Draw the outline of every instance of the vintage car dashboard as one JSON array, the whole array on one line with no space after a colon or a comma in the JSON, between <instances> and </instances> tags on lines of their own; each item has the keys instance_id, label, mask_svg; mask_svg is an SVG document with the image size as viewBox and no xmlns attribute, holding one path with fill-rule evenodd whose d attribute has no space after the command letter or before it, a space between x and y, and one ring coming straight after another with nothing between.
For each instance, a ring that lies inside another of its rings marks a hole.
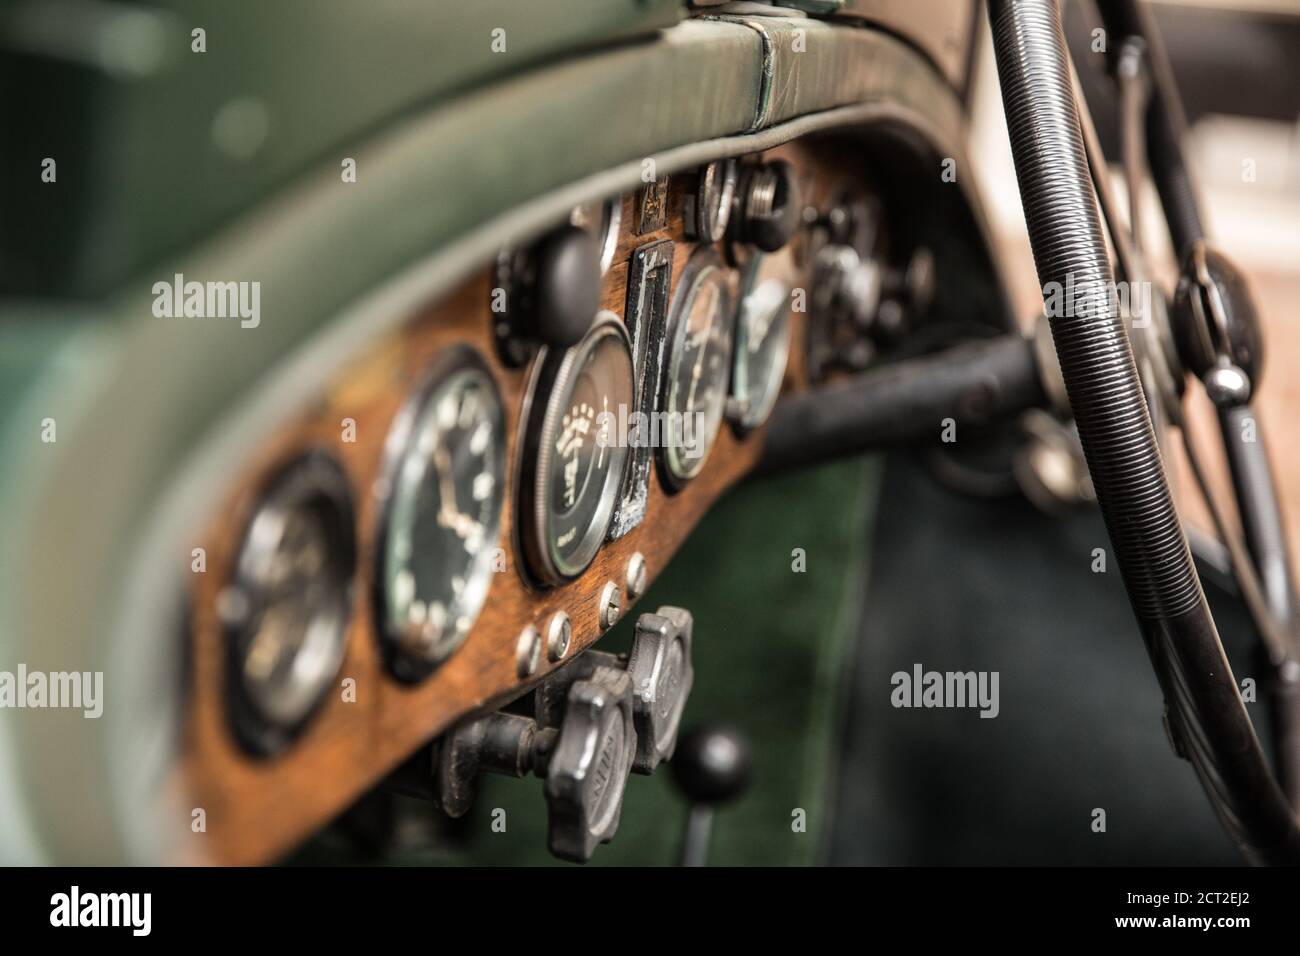
<instances>
[{"instance_id":1,"label":"vintage car dashboard","mask_svg":"<svg viewBox=\"0 0 1300 956\"><path fill-rule=\"evenodd\" d=\"M884 205L864 169L844 164L845 146L815 138L654 178L632 193L581 206L534 243L503 252L449 295L420 309L391 336L361 354L235 475L200 539L207 566L189 597L184 778L196 804L207 808L224 859L247 862L285 848L458 719L513 699L590 646L631 609L715 499L754 467L776 398L871 358L872 335L889 336L932 295L934 264L926 248L893 257Z\"/></svg>"},{"instance_id":2,"label":"vintage car dashboard","mask_svg":"<svg viewBox=\"0 0 1300 956\"><path fill-rule=\"evenodd\" d=\"M276 166L217 157L208 127L170 130L177 114L153 101L183 81L205 91L238 75L248 46L224 44L121 90L114 108L177 144L174 166L203 174L174 187L163 168L111 167L148 197L112 221L136 232L63 285L85 298L90 320L46 324L25 377L5 380L15 412L58 421L58 441L31 455L23 424L0 434L13 465L0 478L16 522L0 547L0 615L15 658L54 670L73 665L109 675L113 703L102 722L22 721L0 731L0 763L21 768L0 791L13 858L274 863L377 786L409 788L403 774L466 724L507 711L591 660L590 648L617 623L659 610L638 603L717 499L807 430L787 399L962 338L1008 331L1012 320L962 147L964 58L930 49L968 51L973 12L946 15L944 30L881 29L856 5L834 19L664 3L629 16L636 39L559 57L517 45L562 23L521 4L509 26L518 60L465 51L492 78L469 90L427 73L427 49L415 40L379 121L341 105L330 145L276 126ZM184 282L260 287L263 316L247 323L157 309L160 284L184 299ZM303 65L300 89L252 73L277 118L324 95ZM439 43L456 32L418 17L408 26ZM177 234L149 234L141 219L169 223ZM399 29L366 34L380 52ZM118 197L128 184L111 178L101 186ZM88 813L75 794L98 794Z\"/></svg>"}]
</instances>

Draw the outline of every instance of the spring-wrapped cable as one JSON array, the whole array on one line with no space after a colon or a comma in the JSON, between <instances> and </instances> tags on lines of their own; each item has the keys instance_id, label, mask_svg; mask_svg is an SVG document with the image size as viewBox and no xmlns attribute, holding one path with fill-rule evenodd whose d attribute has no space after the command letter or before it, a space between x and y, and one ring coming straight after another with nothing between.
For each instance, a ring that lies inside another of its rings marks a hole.
<instances>
[{"instance_id":1,"label":"spring-wrapped cable","mask_svg":"<svg viewBox=\"0 0 1300 956\"><path fill-rule=\"evenodd\" d=\"M1184 754L1193 762L1223 822L1251 859L1272 862L1300 860L1300 833L1260 748L1217 635L1173 503L1126 330L1119 315L1112 277L1084 149L1058 6L1053 0L990 0L990 18L1013 155L1039 280L1047 300L1065 293L1065 309L1049 309L1051 329L1070 402L1116 558L1168 704L1170 728Z\"/></svg>"}]
</instances>

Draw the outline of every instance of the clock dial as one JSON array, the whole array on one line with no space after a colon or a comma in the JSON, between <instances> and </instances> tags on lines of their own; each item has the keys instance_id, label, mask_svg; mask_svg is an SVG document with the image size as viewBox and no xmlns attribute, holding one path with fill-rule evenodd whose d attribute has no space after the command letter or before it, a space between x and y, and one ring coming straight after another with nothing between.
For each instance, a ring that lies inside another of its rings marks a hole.
<instances>
[{"instance_id":1,"label":"clock dial","mask_svg":"<svg viewBox=\"0 0 1300 956\"><path fill-rule=\"evenodd\" d=\"M381 633L393 672L405 679L419 679L448 657L466 638L484 604L491 576L491 555L497 541L504 492L505 436L503 408L494 382L479 358L468 350L456 350L441 361L415 401L402 413L389 439L390 467L385 483L386 512L376 580Z\"/></svg>"}]
</instances>

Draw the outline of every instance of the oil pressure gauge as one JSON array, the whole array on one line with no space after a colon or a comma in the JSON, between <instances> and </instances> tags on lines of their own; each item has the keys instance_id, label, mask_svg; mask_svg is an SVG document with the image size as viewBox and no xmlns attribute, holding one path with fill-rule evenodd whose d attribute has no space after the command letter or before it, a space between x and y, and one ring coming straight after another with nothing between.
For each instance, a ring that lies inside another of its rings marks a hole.
<instances>
[{"instance_id":1,"label":"oil pressure gauge","mask_svg":"<svg viewBox=\"0 0 1300 956\"><path fill-rule=\"evenodd\" d=\"M484 605L491 577L491 554L497 540L505 485L505 433L503 409L495 383L479 356L466 347L447 352L431 371L417 395L399 415L387 440L387 469L377 489L383 509L375 579L375 599L381 643L392 672L401 679L414 681L428 674L464 641Z\"/></svg>"},{"instance_id":2,"label":"oil pressure gauge","mask_svg":"<svg viewBox=\"0 0 1300 956\"><path fill-rule=\"evenodd\" d=\"M705 247L692 254L674 297L667 333L669 357L659 408L664 414L658 450L661 476L669 490L676 490L700 472L717 435L726 407L730 377L734 319L732 311L731 275L715 250Z\"/></svg>"},{"instance_id":3,"label":"oil pressure gauge","mask_svg":"<svg viewBox=\"0 0 1300 956\"><path fill-rule=\"evenodd\" d=\"M535 364L523 446L520 457L520 536L529 571L542 583L557 584L576 578L593 560L608 531L629 457L630 443L620 438L618 423L633 410L633 363L628 333L616 315L602 311L581 343L568 350L545 349Z\"/></svg>"}]
</instances>

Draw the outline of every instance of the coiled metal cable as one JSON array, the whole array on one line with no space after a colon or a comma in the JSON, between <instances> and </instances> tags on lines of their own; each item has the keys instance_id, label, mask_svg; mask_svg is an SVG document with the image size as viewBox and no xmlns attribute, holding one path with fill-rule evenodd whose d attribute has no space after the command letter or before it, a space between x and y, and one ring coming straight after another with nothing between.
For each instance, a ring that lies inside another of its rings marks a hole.
<instances>
[{"instance_id":1,"label":"coiled metal cable","mask_svg":"<svg viewBox=\"0 0 1300 956\"><path fill-rule=\"evenodd\" d=\"M1143 616L1174 616L1195 607L1201 590L1169 491L1128 339L1113 296L1113 281L1080 130L1076 104L1055 3L991 3L995 47L1018 179L1038 275L1044 289L1081 290L1082 299L1050 318L1053 338L1094 483L1133 603Z\"/></svg>"},{"instance_id":2,"label":"coiled metal cable","mask_svg":"<svg viewBox=\"0 0 1300 956\"><path fill-rule=\"evenodd\" d=\"M996 57L1015 165L1038 276L1044 291L1055 348L1099 503L1134 610L1166 698L1170 730L1181 753L1191 760L1225 826L1250 858L1262 862L1300 861L1300 832L1259 745L1214 626L1170 492L1126 330L1118 313L1113 281L1083 143L1058 4L1052 0L991 0L989 7ZM1081 294L1060 309L1050 309L1051 296L1073 289Z\"/></svg>"}]
</instances>

